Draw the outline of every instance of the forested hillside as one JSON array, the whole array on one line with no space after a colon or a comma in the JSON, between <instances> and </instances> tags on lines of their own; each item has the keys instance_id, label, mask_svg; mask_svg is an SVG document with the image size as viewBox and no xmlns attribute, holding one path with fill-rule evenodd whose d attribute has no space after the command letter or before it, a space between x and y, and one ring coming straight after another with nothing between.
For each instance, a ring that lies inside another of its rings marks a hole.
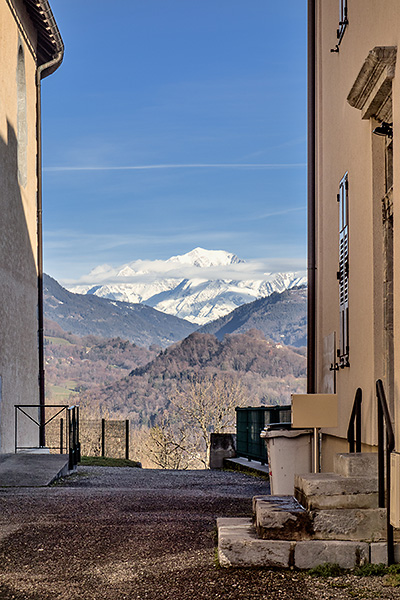
<instances>
[{"instance_id":1,"label":"forested hillside","mask_svg":"<svg viewBox=\"0 0 400 600\"><path fill-rule=\"evenodd\" d=\"M227 315L202 327L199 331L203 333L211 333L221 340L226 334L235 333L243 333L251 329L257 329L263 332L266 338L278 342L297 347L306 346L307 312L307 289L303 287L286 290L281 293L275 292L269 296L241 306Z\"/></svg>"},{"instance_id":2,"label":"forested hillside","mask_svg":"<svg viewBox=\"0 0 400 600\"><path fill-rule=\"evenodd\" d=\"M75 400L78 393L88 390L101 384L108 385L126 376L132 369L143 366L153 359L162 349L157 346L152 346L151 349L141 348L121 338L107 339L91 336L80 337L64 332L58 324L45 319L45 353L46 395L47 401L60 401Z\"/></svg>"},{"instance_id":3,"label":"forested hillside","mask_svg":"<svg viewBox=\"0 0 400 600\"><path fill-rule=\"evenodd\" d=\"M252 330L244 334L228 335L221 341L211 334L194 333L184 340L164 350L146 366L134 368L128 376L110 385L102 385L80 395L80 400L88 412L106 413L111 415L130 419L137 426L154 424L161 413L168 410L171 399L178 390L182 390L195 375L201 378L218 377L235 381L240 380L245 391L247 405L270 404L290 404L290 393L304 391L306 371L306 361L303 350L296 350L278 345L266 340L260 332Z\"/></svg>"}]
</instances>

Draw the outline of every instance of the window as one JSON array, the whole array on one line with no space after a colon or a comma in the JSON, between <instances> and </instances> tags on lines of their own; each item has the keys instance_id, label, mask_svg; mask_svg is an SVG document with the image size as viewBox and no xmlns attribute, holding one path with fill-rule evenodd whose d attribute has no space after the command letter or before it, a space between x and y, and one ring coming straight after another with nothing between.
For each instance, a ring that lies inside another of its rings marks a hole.
<instances>
[{"instance_id":1,"label":"window","mask_svg":"<svg viewBox=\"0 0 400 600\"><path fill-rule=\"evenodd\" d=\"M339 360L339 367L343 368L350 366L349 361L349 317L348 287L349 271L349 251L348 228L348 173L342 179L339 186L338 200L339 206L339 270L337 274L339 282L339 300L340 322L339 348L337 352Z\"/></svg>"},{"instance_id":2,"label":"window","mask_svg":"<svg viewBox=\"0 0 400 600\"><path fill-rule=\"evenodd\" d=\"M339 0L340 2L339 13L339 27L337 31L338 45L341 41L344 34L345 29L348 24L347 11L347 0Z\"/></svg>"}]
</instances>

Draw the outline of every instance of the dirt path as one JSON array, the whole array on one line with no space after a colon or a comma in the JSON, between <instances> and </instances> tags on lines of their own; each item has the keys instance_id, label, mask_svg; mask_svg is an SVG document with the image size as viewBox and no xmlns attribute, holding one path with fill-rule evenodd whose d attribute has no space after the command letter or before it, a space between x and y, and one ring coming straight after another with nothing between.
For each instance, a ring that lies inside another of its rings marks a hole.
<instances>
[{"instance_id":1,"label":"dirt path","mask_svg":"<svg viewBox=\"0 0 400 600\"><path fill-rule=\"evenodd\" d=\"M81 467L78 474L51 488L0 489L0 598L6 600L136 600L184 600L205 599L248 600L309 599L400 598L400 590L384 587L380 578L341 577L330 580L316 580L302 573L261 569L221 569L216 566L214 537L215 523L217 516L248 516L251 511L251 496L267 492L266 482L240 473L202 471L190 472L157 471L123 468Z\"/></svg>"}]
</instances>

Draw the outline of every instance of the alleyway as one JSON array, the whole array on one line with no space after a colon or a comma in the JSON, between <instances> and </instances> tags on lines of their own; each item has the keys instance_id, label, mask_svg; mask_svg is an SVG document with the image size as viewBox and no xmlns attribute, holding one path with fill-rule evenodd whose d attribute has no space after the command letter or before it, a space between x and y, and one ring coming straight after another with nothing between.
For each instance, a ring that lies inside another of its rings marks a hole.
<instances>
[{"instance_id":1,"label":"alleyway","mask_svg":"<svg viewBox=\"0 0 400 600\"><path fill-rule=\"evenodd\" d=\"M50 488L0 488L0 598L6 600L145 600L189 600L222 598L226 600L281 600L379 598L400 598L399 588L384 587L380 578L343 577L332 580L316 579L302 573L264 570L227 570L216 567L214 532L216 517L221 516L250 516L252 495L267 493L267 482L239 473L204 471L190 472L156 471L122 468L80 467L78 474Z\"/></svg>"}]
</instances>

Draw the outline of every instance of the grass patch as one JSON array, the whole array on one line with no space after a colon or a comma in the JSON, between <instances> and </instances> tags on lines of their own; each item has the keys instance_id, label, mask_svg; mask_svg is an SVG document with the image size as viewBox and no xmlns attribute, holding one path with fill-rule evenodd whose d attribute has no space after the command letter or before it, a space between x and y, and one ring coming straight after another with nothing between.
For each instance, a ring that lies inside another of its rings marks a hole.
<instances>
[{"instance_id":1,"label":"grass patch","mask_svg":"<svg viewBox=\"0 0 400 600\"><path fill-rule=\"evenodd\" d=\"M70 395L77 393L75 388L78 385L76 381L68 381L62 382L62 385L49 385L49 389L50 389L53 400L63 401L68 399Z\"/></svg>"},{"instance_id":2,"label":"grass patch","mask_svg":"<svg viewBox=\"0 0 400 600\"><path fill-rule=\"evenodd\" d=\"M214 548L214 565L216 569L221 569L221 565L219 560L218 547Z\"/></svg>"},{"instance_id":3,"label":"grass patch","mask_svg":"<svg viewBox=\"0 0 400 600\"><path fill-rule=\"evenodd\" d=\"M338 564L325 563L307 571L311 576L318 577L338 577L342 575L349 574L361 577L384 577L382 585L389 587L400 587L400 564L395 564L388 567L383 564L368 564L349 570L342 569ZM347 583L336 582L331 584L334 587L349 587ZM349 596L359 597L359 591L348 590Z\"/></svg>"},{"instance_id":4,"label":"grass patch","mask_svg":"<svg viewBox=\"0 0 400 600\"><path fill-rule=\"evenodd\" d=\"M269 480L269 475L260 471L251 468L251 466L237 464L233 465L228 463L224 463L222 470L226 472L238 472L260 479L265 480Z\"/></svg>"},{"instance_id":5,"label":"grass patch","mask_svg":"<svg viewBox=\"0 0 400 600\"><path fill-rule=\"evenodd\" d=\"M340 567L338 563L325 563L316 566L308 571L311 576L318 577L336 577L344 574L345 570Z\"/></svg>"},{"instance_id":6,"label":"grass patch","mask_svg":"<svg viewBox=\"0 0 400 600\"><path fill-rule=\"evenodd\" d=\"M392 564L394 565L390 565L387 569L387 574L386 583L388 586L395 587L400 587L400 564Z\"/></svg>"},{"instance_id":7,"label":"grass patch","mask_svg":"<svg viewBox=\"0 0 400 600\"><path fill-rule=\"evenodd\" d=\"M126 467L141 468L141 462L126 459L105 457L100 457L82 456L79 464L82 466L91 466L114 467Z\"/></svg>"}]
</instances>

